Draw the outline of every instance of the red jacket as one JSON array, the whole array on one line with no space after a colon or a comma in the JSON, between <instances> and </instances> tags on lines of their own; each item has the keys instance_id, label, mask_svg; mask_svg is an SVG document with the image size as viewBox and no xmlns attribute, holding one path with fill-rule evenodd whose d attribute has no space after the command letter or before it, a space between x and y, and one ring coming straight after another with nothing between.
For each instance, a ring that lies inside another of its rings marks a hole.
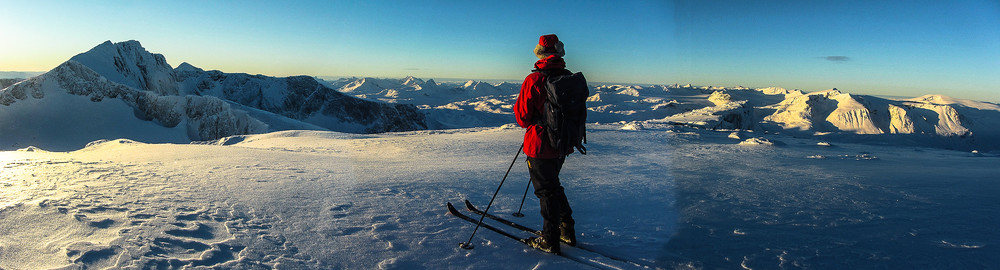
<instances>
[{"instance_id":1,"label":"red jacket","mask_svg":"<svg viewBox=\"0 0 1000 270\"><path fill-rule=\"evenodd\" d=\"M554 148L550 146L549 141L545 135L545 127L536 124L540 117L546 98L544 87L545 81L545 75L540 72L533 72L525 78L513 109L518 124L526 129L524 137L524 146L523 151L527 156L535 158L558 158L573 152L572 148L566 153L561 154ZM563 59L554 55L537 61L534 66L537 70L546 69L564 69L566 65Z\"/></svg>"}]
</instances>

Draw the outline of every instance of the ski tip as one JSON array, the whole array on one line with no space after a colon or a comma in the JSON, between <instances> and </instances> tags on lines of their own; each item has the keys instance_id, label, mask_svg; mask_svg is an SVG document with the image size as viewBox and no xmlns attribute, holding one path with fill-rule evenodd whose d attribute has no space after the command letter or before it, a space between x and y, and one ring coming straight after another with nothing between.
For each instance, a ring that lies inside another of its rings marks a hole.
<instances>
[{"instance_id":1,"label":"ski tip","mask_svg":"<svg viewBox=\"0 0 1000 270\"><path fill-rule=\"evenodd\" d=\"M476 211L477 209L470 201L466 199L465 202L466 206L469 210Z\"/></svg>"},{"instance_id":2,"label":"ski tip","mask_svg":"<svg viewBox=\"0 0 1000 270\"><path fill-rule=\"evenodd\" d=\"M458 212L453 205L449 202L447 202L447 206L448 210L449 213L454 214Z\"/></svg>"}]
</instances>

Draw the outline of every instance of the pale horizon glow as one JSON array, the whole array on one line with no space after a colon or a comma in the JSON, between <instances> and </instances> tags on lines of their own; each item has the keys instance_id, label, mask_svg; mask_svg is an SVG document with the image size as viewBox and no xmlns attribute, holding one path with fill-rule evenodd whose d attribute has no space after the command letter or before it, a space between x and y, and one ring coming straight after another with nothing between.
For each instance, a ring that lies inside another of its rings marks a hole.
<instances>
[{"instance_id":1,"label":"pale horizon glow","mask_svg":"<svg viewBox=\"0 0 1000 270\"><path fill-rule=\"evenodd\" d=\"M105 41L139 40L149 52L163 54L174 68L185 61L202 69L276 76L308 75L325 76L456 78L517 81L526 76L536 58L531 52L540 34L556 33L566 45L569 69L586 73L590 81L645 84L684 84L725 86L774 87L812 91L837 88L850 93L901 96L941 95L996 102L1000 85L1000 3L988 0L932 1L917 3L910 1L772 1L767 3L727 0L621 1L612 3L565 1L547 3L545 8L532 1L502 3L382 1L352 2L308 1L283 2L189 1L152 2L148 1L32 1L6 5L10 12L0 17L0 34L7 42L0 43L0 71L45 71Z\"/></svg>"}]
</instances>

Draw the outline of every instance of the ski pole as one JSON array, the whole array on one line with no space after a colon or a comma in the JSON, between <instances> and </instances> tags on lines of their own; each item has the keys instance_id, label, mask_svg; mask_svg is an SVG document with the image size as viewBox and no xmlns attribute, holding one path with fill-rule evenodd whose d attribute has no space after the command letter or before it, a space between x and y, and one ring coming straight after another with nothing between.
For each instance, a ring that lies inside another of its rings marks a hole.
<instances>
[{"instance_id":1,"label":"ski pole","mask_svg":"<svg viewBox=\"0 0 1000 270\"><path fill-rule=\"evenodd\" d=\"M477 225L467 241L463 243L460 243L460 247L464 249L473 249L474 247L471 242L478 229L482 224L483 220L491 207L495 199L507 177L523 148L524 144L522 143L515 155L514 160L512 160L511 164L501 181L496 190L487 207L484 211Z\"/></svg>"},{"instance_id":2,"label":"ski pole","mask_svg":"<svg viewBox=\"0 0 1000 270\"><path fill-rule=\"evenodd\" d=\"M513 216L518 217L524 217L524 214L521 213L525 199L526 199L526 195L531 185L531 181L529 177L528 185L527 185L518 210L517 212L512 214Z\"/></svg>"}]
</instances>

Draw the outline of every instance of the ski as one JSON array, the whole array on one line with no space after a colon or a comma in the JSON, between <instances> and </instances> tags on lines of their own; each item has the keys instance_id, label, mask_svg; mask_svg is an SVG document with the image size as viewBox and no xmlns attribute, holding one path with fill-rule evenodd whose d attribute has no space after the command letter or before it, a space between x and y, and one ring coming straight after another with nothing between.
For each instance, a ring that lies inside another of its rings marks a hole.
<instances>
[{"instance_id":1,"label":"ski","mask_svg":"<svg viewBox=\"0 0 1000 270\"><path fill-rule=\"evenodd\" d=\"M516 240L522 243L527 244L527 238L522 238L514 235L501 229L495 227L485 223L480 225L482 227L498 233L509 238ZM447 205L449 213L455 216L478 225L479 221L460 212L448 201Z\"/></svg>"},{"instance_id":2,"label":"ski","mask_svg":"<svg viewBox=\"0 0 1000 270\"><path fill-rule=\"evenodd\" d=\"M589 266L598 269L628 269L616 265L589 258L578 257L578 256L567 254L565 250L563 253L554 254L563 257L581 264ZM534 249L528 242L528 238L522 238L496 227L484 223L479 226L490 230L519 242ZM449 202L447 204L448 212L452 215L475 224L479 224L479 220L471 217L460 212ZM596 254L601 257L609 258L599 253L591 252L591 253Z\"/></svg>"},{"instance_id":3,"label":"ski","mask_svg":"<svg viewBox=\"0 0 1000 270\"><path fill-rule=\"evenodd\" d=\"M610 259L643 267L656 268L656 266L645 263L635 261L605 253L586 246L579 243L573 247L603 256ZM542 236L542 232L506 219L489 213L485 213L485 216L496 221L520 230L540 236ZM483 215L484 212L475 207L469 200L465 200L465 202L467 209L478 215ZM566 244L566 241L562 242Z\"/></svg>"},{"instance_id":4,"label":"ski","mask_svg":"<svg viewBox=\"0 0 1000 270\"><path fill-rule=\"evenodd\" d=\"M536 234L534 235L542 236L542 232L540 230L536 230L516 223L495 215L487 213L486 217L507 225L529 233ZM469 200L465 200L465 202L467 209L479 215L483 215L484 213L473 205Z\"/></svg>"}]
</instances>

